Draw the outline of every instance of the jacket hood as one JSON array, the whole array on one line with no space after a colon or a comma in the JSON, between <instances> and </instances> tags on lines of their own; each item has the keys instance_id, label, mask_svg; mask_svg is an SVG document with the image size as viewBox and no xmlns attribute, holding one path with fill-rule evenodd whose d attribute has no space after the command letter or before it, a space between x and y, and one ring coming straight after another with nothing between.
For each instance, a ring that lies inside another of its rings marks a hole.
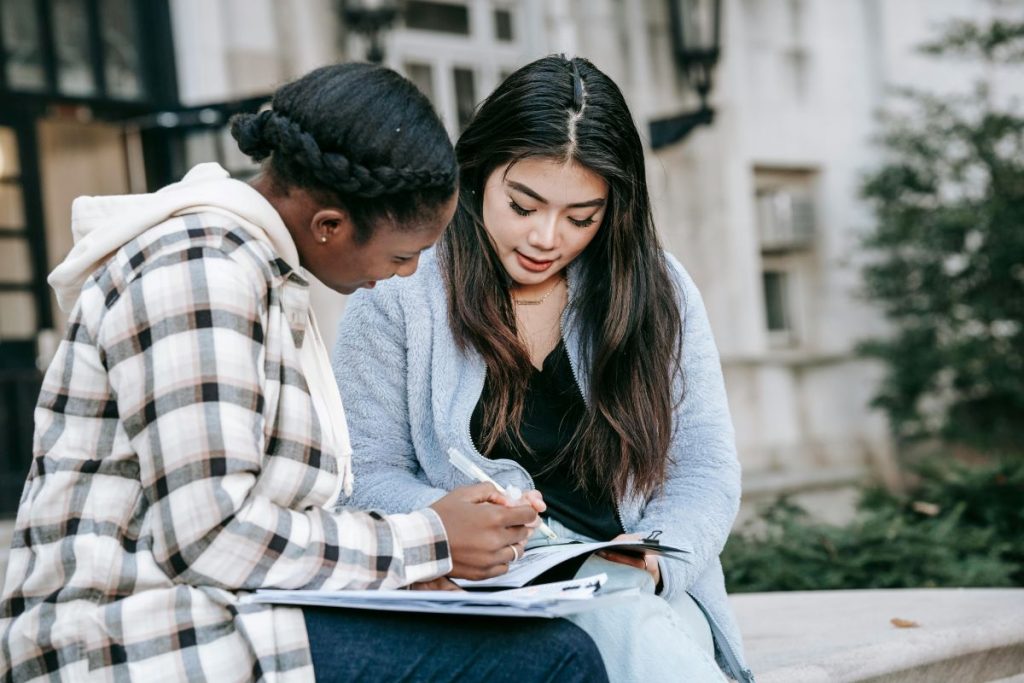
<instances>
[{"instance_id":1,"label":"jacket hood","mask_svg":"<svg viewBox=\"0 0 1024 683\"><path fill-rule=\"evenodd\" d=\"M119 249L149 229L171 218L193 213L211 212L227 215L255 237L269 243L277 255L298 271L300 263L294 241L274 207L256 190L244 182L233 179L218 163L204 163L196 166L179 182L167 186L153 193L115 196L83 196L74 200L72 207L72 232L75 245L63 262L53 270L48 279L62 310L71 311L87 278Z\"/></svg>"}]
</instances>

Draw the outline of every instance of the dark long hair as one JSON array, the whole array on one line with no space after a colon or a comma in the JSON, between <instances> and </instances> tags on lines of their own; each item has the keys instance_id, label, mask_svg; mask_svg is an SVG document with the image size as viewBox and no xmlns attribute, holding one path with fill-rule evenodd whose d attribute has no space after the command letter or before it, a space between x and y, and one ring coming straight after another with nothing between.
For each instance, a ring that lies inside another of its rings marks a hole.
<instances>
[{"instance_id":1,"label":"dark long hair","mask_svg":"<svg viewBox=\"0 0 1024 683\"><path fill-rule=\"evenodd\" d=\"M275 91L271 109L256 114L239 114L231 120L231 132L243 152L257 161L266 161L264 168L280 188L297 187L307 190L322 203L338 203L348 211L355 225L357 240L366 241L380 218L391 218L399 227L446 201L455 190L458 168L449 137L428 99L411 82L388 68L364 63L347 63L321 67Z\"/></svg>"},{"instance_id":2,"label":"dark long hair","mask_svg":"<svg viewBox=\"0 0 1024 683\"><path fill-rule=\"evenodd\" d=\"M582 333L583 357L589 378L588 410L563 458L569 458L579 488L591 491L610 488L620 495L629 491L650 496L665 482L676 397L672 388L680 370L681 317L678 297L653 224L645 174L643 147L625 100L615 83L585 59L550 56L530 63L512 74L483 102L455 147L460 167L460 196L454 222L441 239L439 253L446 282L451 329L461 349L474 348L486 362L489 385L484 401L482 451L487 453L503 440L514 447L522 417L524 396L532 369L525 346L518 336L507 276L481 220L484 185L495 168L530 157L572 161L599 174L610 185L606 213L594 239L580 256L581 273L569 311Z\"/></svg>"}]
</instances>

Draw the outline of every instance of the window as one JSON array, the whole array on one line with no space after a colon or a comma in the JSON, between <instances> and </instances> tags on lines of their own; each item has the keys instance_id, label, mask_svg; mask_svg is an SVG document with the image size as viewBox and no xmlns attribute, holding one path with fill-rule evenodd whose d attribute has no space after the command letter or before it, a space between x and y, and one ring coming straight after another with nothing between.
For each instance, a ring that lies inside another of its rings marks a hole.
<instances>
[{"instance_id":1,"label":"window","mask_svg":"<svg viewBox=\"0 0 1024 683\"><path fill-rule=\"evenodd\" d=\"M469 12L467 5L441 2L433 2L422 0L409 0L405 6L405 23L407 28L469 36L470 31Z\"/></svg>"},{"instance_id":2,"label":"window","mask_svg":"<svg viewBox=\"0 0 1024 683\"><path fill-rule=\"evenodd\" d=\"M495 36L498 40L508 42L514 40L513 23L513 19L511 11L507 9L496 9L494 12Z\"/></svg>"},{"instance_id":3,"label":"window","mask_svg":"<svg viewBox=\"0 0 1024 683\"><path fill-rule=\"evenodd\" d=\"M781 332L785 333L791 331L791 317L789 309L788 290L789 281L787 272L781 271L773 271L769 270L763 272L763 280L767 328L769 332Z\"/></svg>"},{"instance_id":4,"label":"window","mask_svg":"<svg viewBox=\"0 0 1024 683\"><path fill-rule=\"evenodd\" d=\"M130 0L102 0L101 7L102 35L104 56L104 69L107 91L113 97L124 99L137 99L143 95L142 68L138 40L137 20L135 3Z\"/></svg>"},{"instance_id":5,"label":"window","mask_svg":"<svg viewBox=\"0 0 1024 683\"><path fill-rule=\"evenodd\" d=\"M807 250L813 246L816 220L815 193L816 173L812 171L763 169L755 169L755 211L762 252L781 252Z\"/></svg>"},{"instance_id":6,"label":"window","mask_svg":"<svg viewBox=\"0 0 1024 683\"><path fill-rule=\"evenodd\" d=\"M403 3L405 24L396 30L389 43L389 62L398 65L403 74L430 99L450 136L457 138L470 122L483 94L490 91L531 54L532 47L526 44L521 28L526 9L523 3L511 0L438 0L431 2L411 0Z\"/></svg>"},{"instance_id":7,"label":"window","mask_svg":"<svg viewBox=\"0 0 1024 683\"><path fill-rule=\"evenodd\" d=\"M8 127L0 127L0 340L28 340L33 338L37 330L37 311L33 292L34 276L33 262L28 239L19 154L14 130Z\"/></svg>"},{"instance_id":8,"label":"window","mask_svg":"<svg viewBox=\"0 0 1024 683\"><path fill-rule=\"evenodd\" d=\"M436 108L437 103L434 90L433 81L433 70L431 66L432 65L414 62L406 62L404 66L405 73L409 80L434 103Z\"/></svg>"},{"instance_id":9,"label":"window","mask_svg":"<svg viewBox=\"0 0 1024 683\"><path fill-rule=\"evenodd\" d=\"M42 33L40 17L34 0L1 0L0 5L0 24L2 24L2 35L6 81L10 88L29 90L44 90L47 85L42 53L41 41Z\"/></svg>"},{"instance_id":10,"label":"window","mask_svg":"<svg viewBox=\"0 0 1024 683\"><path fill-rule=\"evenodd\" d=\"M97 85L92 67L92 60L90 52L89 20L84 0L56 0L53 4L54 41L57 54L57 67L58 89L65 95L89 96L97 94Z\"/></svg>"},{"instance_id":11,"label":"window","mask_svg":"<svg viewBox=\"0 0 1024 683\"><path fill-rule=\"evenodd\" d=\"M457 120L460 133L467 127L473 116L476 100L474 74L471 69L461 68L456 67L453 72L455 91Z\"/></svg>"},{"instance_id":12,"label":"window","mask_svg":"<svg viewBox=\"0 0 1024 683\"><path fill-rule=\"evenodd\" d=\"M0 79L0 89L77 98L136 101L166 93L167 83L172 82L173 62L166 54L171 41L167 0L0 0L0 64L5 78Z\"/></svg>"}]
</instances>

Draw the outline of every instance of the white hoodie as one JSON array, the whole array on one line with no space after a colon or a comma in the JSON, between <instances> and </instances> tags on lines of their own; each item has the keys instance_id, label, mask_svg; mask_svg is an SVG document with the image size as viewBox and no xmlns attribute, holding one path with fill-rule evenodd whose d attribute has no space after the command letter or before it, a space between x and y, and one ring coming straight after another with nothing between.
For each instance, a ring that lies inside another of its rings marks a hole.
<instances>
[{"instance_id":1,"label":"white hoodie","mask_svg":"<svg viewBox=\"0 0 1024 683\"><path fill-rule=\"evenodd\" d=\"M72 310L86 280L119 249L146 231L173 217L197 213L214 213L226 216L254 237L268 244L274 252L294 270L305 275L292 237L276 210L262 195L248 184L231 178L225 169L215 163L204 163L196 166L180 181L149 194L89 197L78 197L72 204L72 229L75 245L63 262L53 270L48 279L56 294L59 305L65 311ZM323 432L325 451L335 453L338 459L339 484L348 496L352 493L351 449L344 410L327 352L311 307L307 309L306 332L302 350L302 368Z\"/></svg>"}]
</instances>

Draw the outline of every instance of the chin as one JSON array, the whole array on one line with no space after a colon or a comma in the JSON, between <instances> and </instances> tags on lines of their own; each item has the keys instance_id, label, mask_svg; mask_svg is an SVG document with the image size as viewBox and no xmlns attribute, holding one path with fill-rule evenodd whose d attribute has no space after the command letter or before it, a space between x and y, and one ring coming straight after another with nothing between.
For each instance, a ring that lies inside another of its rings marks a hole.
<instances>
[{"instance_id":1,"label":"chin","mask_svg":"<svg viewBox=\"0 0 1024 683\"><path fill-rule=\"evenodd\" d=\"M542 272L533 272L520 267L517 261L510 264L504 264L507 273L514 282L519 285L534 285L543 283L562 270L561 265L557 263L547 270Z\"/></svg>"}]
</instances>

